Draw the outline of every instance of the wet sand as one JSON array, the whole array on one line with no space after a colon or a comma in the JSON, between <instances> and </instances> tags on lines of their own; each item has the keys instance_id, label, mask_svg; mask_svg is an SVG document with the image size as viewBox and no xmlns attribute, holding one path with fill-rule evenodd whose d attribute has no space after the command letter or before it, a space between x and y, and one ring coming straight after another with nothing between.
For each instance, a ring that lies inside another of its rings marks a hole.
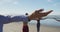
<instances>
[{"instance_id":1,"label":"wet sand","mask_svg":"<svg viewBox=\"0 0 60 32\"><path fill-rule=\"evenodd\" d=\"M14 23L4 24L3 31L4 32L22 32L22 27L23 23L21 22L19 23ZM60 28L58 27L53 27L42 25L41 24L40 32L60 32ZM35 25L29 24L29 32L37 32L36 27L36 23Z\"/></svg>"}]
</instances>

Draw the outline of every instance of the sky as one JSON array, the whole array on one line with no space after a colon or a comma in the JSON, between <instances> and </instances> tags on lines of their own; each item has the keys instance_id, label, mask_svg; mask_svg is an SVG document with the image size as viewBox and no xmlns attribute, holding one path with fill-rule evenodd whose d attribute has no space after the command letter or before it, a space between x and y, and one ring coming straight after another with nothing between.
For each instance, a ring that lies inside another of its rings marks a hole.
<instances>
[{"instance_id":1,"label":"sky","mask_svg":"<svg viewBox=\"0 0 60 32\"><path fill-rule=\"evenodd\" d=\"M27 13L31 14L32 13L36 10L41 9L42 8L46 10L44 11L52 10L54 11L50 14L53 15L59 15L60 9L60 0L0 0L0 14L3 15L19 15Z\"/></svg>"},{"instance_id":2,"label":"sky","mask_svg":"<svg viewBox=\"0 0 60 32\"><path fill-rule=\"evenodd\" d=\"M34 12L34 11L42 8L46 10L45 11L53 10L53 12L49 15L60 15L59 12L60 14L60 0L0 0L0 15L22 15L23 14L24 15L26 13L30 14ZM41 23L43 24L56 25L60 26L60 22L58 22L52 19L53 20L42 20Z\"/></svg>"}]
</instances>

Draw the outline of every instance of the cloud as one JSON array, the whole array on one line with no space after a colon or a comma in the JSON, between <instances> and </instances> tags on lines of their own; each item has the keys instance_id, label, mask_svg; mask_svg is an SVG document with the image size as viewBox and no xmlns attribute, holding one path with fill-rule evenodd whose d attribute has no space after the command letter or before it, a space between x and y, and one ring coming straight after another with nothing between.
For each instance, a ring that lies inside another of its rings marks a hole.
<instances>
[{"instance_id":1,"label":"cloud","mask_svg":"<svg viewBox=\"0 0 60 32\"><path fill-rule=\"evenodd\" d=\"M0 0L0 5L3 5L8 4L6 5L13 4L18 4L19 2L19 0Z\"/></svg>"},{"instance_id":2,"label":"cloud","mask_svg":"<svg viewBox=\"0 0 60 32\"><path fill-rule=\"evenodd\" d=\"M53 4L53 6L57 6L57 4Z\"/></svg>"},{"instance_id":3,"label":"cloud","mask_svg":"<svg viewBox=\"0 0 60 32\"><path fill-rule=\"evenodd\" d=\"M52 2L52 0L47 0L48 2Z\"/></svg>"},{"instance_id":4,"label":"cloud","mask_svg":"<svg viewBox=\"0 0 60 32\"><path fill-rule=\"evenodd\" d=\"M20 3L17 1L16 1L12 3L15 4L15 5Z\"/></svg>"},{"instance_id":5,"label":"cloud","mask_svg":"<svg viewBox=\"0 0 60 32\"><path fill-rule=\"evenodd\" d=\"M60 3L54 3L53 6L60 6Z\"/></svg>"}]
</instances>

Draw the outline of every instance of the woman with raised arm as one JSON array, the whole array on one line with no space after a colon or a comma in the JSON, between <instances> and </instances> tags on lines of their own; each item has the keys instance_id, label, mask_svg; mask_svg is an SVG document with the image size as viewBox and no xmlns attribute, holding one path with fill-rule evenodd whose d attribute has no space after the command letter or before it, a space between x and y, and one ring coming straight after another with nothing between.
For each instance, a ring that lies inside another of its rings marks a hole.
<instances>
[{"instance_id":1,"label":"woman with raised arm","mask_svg":"<svg viewBox=\"0 0 60 32\"><path fill-rule=\"evenodd\" d=\"M23 22L23 26L22 31L25 32L29 32L28 22ZM24 14L27 16L28 16L28 13Z\"/></svg>"},{"instance_id":2,"label":"woman with raised arm","mask_svg":"<svg viewBox=\"0 0 60 32\"><path fill-rule=\"evenodd\" d=\"M53 11L53 10L48 11L50 12L45 12L43 13L41 12L45 10L43 9L39 9L41 10L36 10L34 14L33 12L30 18L32 18L34 21L34 19L37 20L37 32L41 31L40 30L40 21L42 18L43 17L47 16L47 15ZM35 14L36 14L36 15L35 16Z\"/></svg>"}]
</instances>

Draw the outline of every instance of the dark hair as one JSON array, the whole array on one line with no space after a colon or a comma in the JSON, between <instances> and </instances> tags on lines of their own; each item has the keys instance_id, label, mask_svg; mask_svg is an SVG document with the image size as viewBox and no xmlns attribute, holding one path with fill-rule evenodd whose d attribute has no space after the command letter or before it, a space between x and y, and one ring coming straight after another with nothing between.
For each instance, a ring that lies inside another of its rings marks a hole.
<instances>
[{"instance_id":1,"label":"dark hair","mask_svg":"<svg viewBox=\"0 0 60 32\"><path fill-rule=\"evenodd\" d=\"M24 14L27 15L28 15L28 13Z\"/></svg>"}]
</instances>

